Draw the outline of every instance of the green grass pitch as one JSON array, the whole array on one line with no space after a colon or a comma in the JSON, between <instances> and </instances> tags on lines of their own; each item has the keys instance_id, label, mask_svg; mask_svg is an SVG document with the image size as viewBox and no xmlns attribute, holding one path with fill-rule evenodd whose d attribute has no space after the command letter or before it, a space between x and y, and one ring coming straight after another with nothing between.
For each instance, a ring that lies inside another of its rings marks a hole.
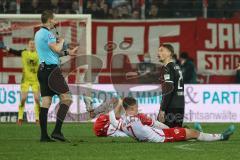
<instances>
[{"instance_id":1,"label":"green grass pitch","mask_svg":"<svg viewBox=\"0 0 240 160\"><path fill-rule=\"evenodd\" d=\"M0 124L0 160L156 160L201 160L240 160L240 139L239 124L236 124L236 131L229 141L209 142L199 142L193 141L189 142L167 143L161 143L161 144L137 142L129 138L101 138L95 137L92 131L92 123L70 124L64 123L63 132L68 139L72 141L72 143L63 143L59 142L51 143L39 143L39 127L34 124L25 124L21 127L19 127L15 124ZM207 132L221 132L230 124L203 124L202 127ZM48 128L50 134L53 128L54 124L49 124Z\"/></svg>"}]
</instances>

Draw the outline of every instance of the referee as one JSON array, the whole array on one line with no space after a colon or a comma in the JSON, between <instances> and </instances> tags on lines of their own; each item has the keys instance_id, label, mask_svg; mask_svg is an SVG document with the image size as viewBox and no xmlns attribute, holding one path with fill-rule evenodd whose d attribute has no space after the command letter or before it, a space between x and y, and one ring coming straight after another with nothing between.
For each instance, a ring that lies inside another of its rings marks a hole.
<instances>
[{"instance_id":1,"label":"referee","mask_svg":"<svg viewBox=\"0 0 240 160\"><path fill-rule=\"evenodd\" d=\"M158 120L163 123L167 124L170 128L177 127L182 127L183 120L184 116L185 101L184 100L184 89L182 72L179 66L173 62L174 50L174 48L169 44L164 44L160 46L158 53L159 60L164 64L164 72L162 77L164 78L163 82L162 87L164 93L165 93L164 89L169 90L167 94L163 95L162 99L161 106L158 116ZM168 89L172 87L166 87L169 86L173 86L173 87L173 89Z\"/></svg>"},{"instance_id":2,"label":"referee","mask_svg":"<svg viewBox=\"0 0 240 160\"><path fill-rule=\"evenodd\" d=\"M76 50L77 52L78 46L71 50L63 50L63 46L64 40L63 38L58 38L58 41L55 36L50 30L54 28L54 26L57 22L54 18L54 13L51 11L44 11L41 16L42 26L35 34L35 42L40 64L38 72L38 79L39 81L42 100L42 105L40 106L39 121L40 121L41 135L40 142L54 142L54 140L67 141L61 131L62 125L69 108L72 102L72 98L67 84L61 72L60 68L60 64L59 57L68 55L73 56L77 55ZM47 124L48 110L50 106L54 95L58 95L60 98L59 109L57 113L56 123L55 128L52 133L50 138L47 131Z\"/></svg>"}]
</instances>

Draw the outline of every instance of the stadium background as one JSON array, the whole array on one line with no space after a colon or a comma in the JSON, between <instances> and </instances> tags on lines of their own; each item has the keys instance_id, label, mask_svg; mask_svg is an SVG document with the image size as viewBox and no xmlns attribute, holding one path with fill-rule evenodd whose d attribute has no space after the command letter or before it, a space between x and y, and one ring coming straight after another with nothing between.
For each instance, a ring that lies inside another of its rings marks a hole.
<instances>
[{"instance_id":1,"label":"stadium background","mask_svg":"<svg viewBox=\"0 0 240 160\"><path fill-rule=\"evenodd\" d=\"M93 63L92 71L97 77L94 83L99 85L104 84L111 84L114 80L114 85L119 84L126 83L125 77L125 73L136 69L136 64L143 61L144 54L150 53L153 63L155 60L158 47L160 43L171 43L174 47L177 55L183 51L188 52L196 67L198 76L198 83L207 85L186 85L185 93L186 97L186 106L190 106L188 111L192 110L198 112L200 107L201 113L218 113L217 117L225 117L224 122L239 122L239 92L237 85L228 86L236 82L236 69L240 61L240 26L239 24L240 2L236 0L215 1L199 0L186 0L182 1L166 0L161 1L147 0L110 0L106 1L100 0L85 1L81 0L77 1L57 0L42 1L34 0L25 0L21 1L17 0L0 0L1 13L7 14L13 13L17 15L21 14L30 13L39 14L43 9L53 9L56 13L63 14L77 14L84 13L92 15L92 54L98 57L102 62L102 68L97 68ZM12 96L18 94L19 90L18 84L21 82L21 57L16 57L12 55L5 55L0 49L0 54L1 112L9 112L17 109L19 98ZM0 21L0 41L2 41L9 47L16 49L24 49L26 45L27 40L32 37L37 29L37 23L25 21L10 20L8 24L4 21ZM76 43L76 38L81 27L72 24L67 22L63 22L61 31L66 31L65 35L69 43ZM67 77L68 84L84 83L84 79L76 76L84 76L84 69L76 72ZM186 120L192 122L196 121L211 122L221 122L220 118L210 118L206 116L201 116L202 120L196 119ZM210 102L205 105L204 96L209 89L206 88L211 88ZM155 111L153 111L145 104L144 112L152 114L157 112L158 105L155 105ZM81 107L81 113L85 113L84 106L81 101L72 107ZM33 102L29 99L29 112L32 112L31 107ZM201 103L197 105L196 101L201 101ZM117 54L124 55L118 58ZM234 113L233 119L229 117ZM114 48L112 43L117 44ZM199 95L198 99L195 95Z\"/></svg>"},{"instance_id":2,"label":"stadium background","mask_svg":"<svg viewBox=\"0 0 240 160\"><path fill-rule=\"evenodd\" d=\"M185 94L188 122L215 122L213 123L202 124L204 131L213 133L220 132L230 124L226 122L240 122L240 97L239 84L236 84L236 67L239 62L240 34L239 24L240 12L240 0L135 0L0 0L0 12L1 16L8 14L20 15L25 13L30 14L39 14L45 9L53 9L56 13L67 14L77 14L86 13L92 15L92 53L102 59L104 68L95 82L96 87L107 88L112 92L111 78L115 78L113 82L124 83L124 74L128 71L134 70L135 64L143 60L143 54L148 52L155 57L157 47L161 41L173 44L177 54L183 51L188 51L197 69L199 84L191 84L185 85ZM39 160L66 160L70 159L99 160L115 159L120 160L124 159L129 160L163 159L202 160L227 160L240 158L239 149L239 123L235 123L237 130L229 141L221 141L212 143L198 142L193 141L189 142L170 143L164 144L140 143L128 138L100 138L95 136L92 131L92 123L65 123L63 130L65 135L72 143L55 143L47 144L39 143L39 127L31 123L25 123L20 127L15 124L17 119L16 114L20 98L20 94L21 68L20 57L16 57L11 54L7 55L0 50L0 160L32 159ZM6 25L0 18L0 41L4 41L5 45L17 49L23 49L28 39L32 37L35 29L25 30L29 23L14 23L20 26L19 30L11 30L17 25L11 25L10 20L7 26L10 30L8 34L2 30ZM25 109L29 112L28 120L33 121L33 96L30 92ZM67 39L70 43L76 35L76 27L66 25L63 30L69 31ZM72 85L84 82L82 78L78 79L75 72L68 77L68 82ZM154 97L150 104L142 103L144 107L146 113L152 106L157 110L159 101ZM125 55L118 59L111 63L110 59L117 53L121 53ZM74 105L84 107L81 97L74 97L74 101L82 104ZM52 107L49 119L54 122L54 108ZM112 42L116 42L117 46L113 51L103 46L113 47ZM86 120L86 115L83 109L80 119ZM123 51L118 45L122 42L126 43ZM95 92L98 96L107 94L110 92ZM94 68L93 72L98 73L100 69ZM54 125L50 123L49 130L53 129ZM54 105L59 100L55 96ZM71 121L74 113L66 121ZM85 72L83 68L78 76ZM70 108L72 114L75 108ZM187 126L193 127L192 123ZM4 122L15 122L13 123L2 123Z\"/></svg>"},{"instance_id":3,"label":"stadium background","mask_svg":"<svg viewBox=\"0 0 240 160\"><path fill-rule=\"evenodd\" d=\"M113 63L112 70L121 81L121 73L117 69L129 69L129 58L131 63L141 62L144 53L149 53L154 57L156 53L156 49L159 43L173 43L177 54L184 51L188 52L196 65L200 83L235 83L235 69L240 61L238 52L240 47L239 44L239 25L238 23L240 3L236 0L216 1L188 0L180 2L172 0L159 1L149 0L137 0L127 1L123 0L117 1L112 0L104 1L99 0L95 1L83 1L51 0L47 1L29 0L18 1L12 0L7 1L1 0L0 7L2 13L41 13L43 8L53 9L57 13L72 13L75 11L91 14L93 19L92 26L92 54L98 55L103 61L103 69L98 78L98 83L110 83L109 77L110 69L111 57L117 53L121 53L128 54L128 58L126 58L121 62ZM8 36L1 30L0 40L5 42L10 47L20 49L24 48L28 38L32 37L36 28L30 30L25 28L28 23L17 23L18 26L22 26L22 29L17 30L18 33L11 32ZM2 53L0 59L1 83L19 83L21 79L21 64L14 58L10 60L18 63L11 63L6 60ZM118 47L114 50L104 51L104 46L110 42L114 42L119 43L123 41L132 45L129 48L124 50ZM76 35L74 26L66 25L66 29L71 29L71 43ZM29 37L20 37L19 32L28 32ZM70 77L69 83L74 83L75 77ZM138 11L138 16L134 16L134 11ZM137 26L139 31L133 29ZM118 16L114 17L116 11ZM29 5L33 7L25 7Z\"/></svg>"}]
</instances>

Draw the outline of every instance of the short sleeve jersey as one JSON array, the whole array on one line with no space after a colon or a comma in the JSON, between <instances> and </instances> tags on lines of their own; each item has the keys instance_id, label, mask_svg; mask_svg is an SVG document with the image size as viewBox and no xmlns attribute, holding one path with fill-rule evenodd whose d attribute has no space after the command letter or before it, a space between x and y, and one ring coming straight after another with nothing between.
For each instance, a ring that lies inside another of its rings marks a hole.
<instances>
[{"instance_id":1,"label":"short sleeve jersey","mask_svg":"<svg viewBox=\"0 0 240 160\"><path fill-rule=\"evenodd\" d=\"M59 55L52 50L51 49L49 46L50 43L56 43L56 38L54 34L47 29L49 28L42 27L41 29L37 31L35 35L35 39L36 49L39 56L39 61L40 63L44 62L48 65L53 64L57 64L58 66L60 62L59 59Z\"/></svg>"}]
</instances>

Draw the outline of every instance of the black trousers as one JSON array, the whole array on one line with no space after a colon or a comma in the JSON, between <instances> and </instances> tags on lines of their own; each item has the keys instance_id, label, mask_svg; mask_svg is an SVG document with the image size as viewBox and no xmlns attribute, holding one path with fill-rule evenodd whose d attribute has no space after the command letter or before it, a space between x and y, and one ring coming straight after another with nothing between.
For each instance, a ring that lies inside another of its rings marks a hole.
<instances>
[{"instance_id":1,"label":"black trousers","mask_svg":"<svg viewBox=\"0 0 240 160\"><path fill-rule=\"evenodd\" d=\"M58 65L46 65L45 63L41 63L38 70L38 78L40 86L41 95L42 97L46 96L50 96L59 95L64 93L69 92L69 88L64 78Z\"/></svg>"},{"instance_id":2,"label":"black trousers","mask_svg":"<svg viewBox=\"0 0 240 160\"><path fill-rule=\"evenodd\" d=\"M169 126L170 128L177 127L182 127L184 116L184 108L168 108L165 112L165 124Z\"/></svg>"}]
</instances>

